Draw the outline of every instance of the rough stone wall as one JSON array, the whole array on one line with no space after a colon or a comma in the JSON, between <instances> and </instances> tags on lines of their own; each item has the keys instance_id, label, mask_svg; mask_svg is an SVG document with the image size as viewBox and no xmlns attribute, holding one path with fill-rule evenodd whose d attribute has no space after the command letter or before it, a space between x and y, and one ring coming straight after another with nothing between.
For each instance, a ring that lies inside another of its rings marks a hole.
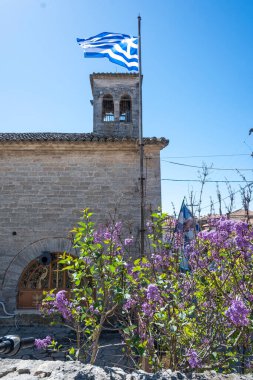
<instances>
[{"instance_id":1,"label":"rough stone wall","mask_svg":"<svg viewBox=\"0 0 253 380\"><path fill-rule=\"evenodd\" d=\"M169 369L153 373L148 373L141 370L137 370L134 363L126 353L122 351L122 338L120 334L116 334L108 331L104 331L99 342L99 349L94 366L76 361L69 360L68 355L68 349L75 343L74 332L64 326L37 326L36 324L32 327L22 327L18 330L18 334L21 338L28 337L32 337L41 339L49 335L58 341L64 347L59 351L55 351L50 349L42 350L38 350L32 347L19 350L13 358L0 353L0 379L34 380L44 378L48 379L75 380L147 380L224 380L242 380L253 379L253 374L241 375L237 373L224 374L218 373L213 370L202 373L173 371ZM14 327L7 329L0 326L0 336L9 335L17 335L17 331Z\"/></svg>"},{"instance_id":2,"label":"rough stone wall","mask_svg":"<svg viewBox=\"0 0 253 380\"><path fill-rule=\"evenodd\" d=\"M121 76L106 75L94 74L93 79L93 131L101 136L125 136L138 138L139 131L138 127L139 109L138 96L139 98L139 89L138 76L131 75ZM130 96L132 101L132 118L131 122L127 123L119 121L119 112L121 96L128 94ZM108 94L113 95L115 120L114 122L102 122L102 108L103 96Z\"/></svg>"},{"instance_id":3,"label":"rough stone wall","mask_svg":"<svg viewBox=\"0 0 253 380\"><path fill-rule=\"evenodd\" d=\"M243 375L235 374L220 374L213 371L201 373L189 373L185 374L178 371L172 372L170 369L158 372L154 374L145 372L140 370L129 373L124 372L122 369L115 367L105 367L103 368L90 365L89 364L85 365L76 361L63 362L59 361L26 360L10 359L0 359L0 375L1 379L36 380L43 378L50 380L188 380L223 380L227 379L234 380L249 380L253 379L252 374Z\"/></svg>"},{"instance_id":4,"label":"rough stone wall","mask_svg":"<svg viewBox=\"0 0 253 380\"><path fill-rule=\"evenodd\" d=\"M40 256L43 251L60 252L71 251L71 244L67 237L69 232L79 219L82 209L89 207L94 213L94 220L98 223L103 223L108 219L109 213L113 214L117 207L117 218L125 222L133 235L137 237L138 233L140 211L139 184L139 156L137 142L133 142L76 143L7 143L0 145L0 299L4 298L10 308L15 307L18 280L26 265L33 259ZM146 160L147 175L146 199L148 204L152 204L154 208L161 204L159 145L146 146L145 155L150 158Z\"/></svg>"}]
</instances>

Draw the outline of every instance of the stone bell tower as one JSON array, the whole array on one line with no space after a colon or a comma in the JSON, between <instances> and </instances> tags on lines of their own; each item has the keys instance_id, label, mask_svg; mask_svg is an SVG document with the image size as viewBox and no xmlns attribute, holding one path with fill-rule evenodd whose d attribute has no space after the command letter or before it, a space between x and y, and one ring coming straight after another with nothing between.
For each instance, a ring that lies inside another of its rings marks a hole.
<instances>
[{"instance_id":1,"label":"stone bell tower","mask_svg":"<svg viewBox=\"0 0 253 380\"><path fill-rule=\"evenodd\" d=\"M138 138L139 134L138 122L139 114L139 79L138 74L118 73L92 73L90 77L93 99L91 102L93 106L93 133L106 137L119 137Z\"/></svg>"}]
</instances>

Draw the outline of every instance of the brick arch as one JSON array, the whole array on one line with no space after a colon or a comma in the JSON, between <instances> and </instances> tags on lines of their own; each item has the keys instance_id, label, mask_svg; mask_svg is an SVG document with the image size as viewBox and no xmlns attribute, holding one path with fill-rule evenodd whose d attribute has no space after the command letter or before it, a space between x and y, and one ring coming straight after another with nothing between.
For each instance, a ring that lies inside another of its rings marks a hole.
<instances>
[{"instance_id":1,"label":"brick arch","mask_svg":"<svg viewBox=\"0 0 253 380\"><path fill-rule=\"evenodd\" d=\"M10 308L16 308L16 295L17 297L19 279L24 270L31 261L39 257L44 251L55 252L67 252L75 255L75 252L73 250L71 240L66 238L58 237L50 237L41 239L30 244L17 253L17 254L12 260L5 272L2 283L2 296L5 301Z\"/></svg>"}]
</instances>

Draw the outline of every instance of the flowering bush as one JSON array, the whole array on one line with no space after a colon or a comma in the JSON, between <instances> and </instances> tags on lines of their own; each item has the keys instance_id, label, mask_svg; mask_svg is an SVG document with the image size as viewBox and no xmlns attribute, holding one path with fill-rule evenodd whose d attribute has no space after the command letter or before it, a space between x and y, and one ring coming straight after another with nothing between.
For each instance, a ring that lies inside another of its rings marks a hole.
<instances>
[{"instance_id":1,"label":"flowering bush","mask_svg":"<svg viewBox=\"0 0 253 380\"><path fill-rule=\"evenodd\" d=\"M181 236L175 236L174 232L175 226L174 221L168 219L167 214L157 213L152 215L152 220L148 223L150 247L152 252L149 256L135 260L133 265L128 265L128 269L126 281L126 288L128 292L125 297L125 303L123 307L123 322L125 326L123 333L127 349L137 361L143 357L150 367L154 370L164 367L175 369L190 367L197 367L200 362L197 356L193 357L193 350L186 351L185 347L190 347L191 332L194 321L194 315L195 305L192 301L192 296L189 292L192 280L190 275L180 272L180 258L179 251Z\"/></svg>"},{"instance_id":2,"label":"flowering bush","mask_svg":"<svg viewBox=\"0 0 253 380\"><path fill-rule=\"evenodd\" d=\"M211 221L209 231L200 232L188 248L188 257L191 270L185 274L180 271L180 247L182 243L182 236L175 234L171 238L162 239L164 229L168 230L166 215L160 214L155 214L152 221L149 225L149 239L153 252L150 259L144 258L135 261L133 266L128 269L127 287L129 291L125 301L124 309L126 318L125 341L130 351L137 356L145 357L152 369L157 369L165 366L174 369L221 369L229 371L236 368L244 372L246 367L250 367L250 359L252 355L252 313L253 291L252 283L253 275L253 228L245 222L236 222L225 218Z\"/></svg>"},{"instance_id":3,"label":"flowering bush","mask_svg":"<svg viewBox=\"0 0 253 380\"><path fill-rule=\"evenodd\" d=\"M34 345L36 349L45 349L49 346L50 346L52 342L52 338L50 336L46 336L46 338L42 339L35 339Z\"/></svg>"},{"instance_id":4,"label":"flowering bush","mask_svg":"<svg viewBox=\"0 0 253 380\"><path fill-rule=\"evenodd\" d=\"M61 291L56 294L52 292L45 298L41 309L48 315L60 315L64 322L69 325L76 331L77 341L77 352L73 348L69 353L75 353L77 358L84 358L94 364L99 346L99 338L103 327L110 316L117 314L118 320L125 344L125 352L130 355L137 366L143 366L147 369L157 370L161 368L170 368L174 370L203 370L213 368L228 372L235 369L243 371L251 369L252 346L253 260L253 228L245 222L237 222L224 218L210 221L209 231L201 231L186 249L190 270L181 271L180 266L182 246L185 250L182 234L175 231L175 221L161 212L153 214L147 226L148 238L146 256L126 262L123 255L126 248L134 242L132 237L121 240L121 223L115 223L109 226L95 230L90 218L92 214L86 209L75 231L74 247L79 251L78 257L64 256L61 262L70 273L72 286L69 292Z\"/></svg>"},{"instance_id":5,"label":"flowering bush","mask_svg":"<svg viewBox=\"0 0 253 380\"><path fill-rule=\"evenodd\" d=\"M236 299L231 301L231 305L229 307L226 311L225 314L229 319L232 325L239 327L241 327L249 325L250 321L248 318L250 311L250 310L246 308L244 302L239 299Z\"/></svg>"},{"instance_id":6,"label":"flowering bush","mask_svg":"<svg viewBox=\"0 0 253 380\"><path fill-rule=\"evenodd\" d=\"M197 306L196 322L193 327L193 345L198 348L204 366L214 366L222 368L240 367L243 372L252 355L252 315L253 289L252 285L253 273L253 231L252 226L244 222L222 218L217 220L211 220L209 231L200 232L196 240L189 247L188 252L193 284L191 291ZM207 344L200 350L200 343L204 338Z\"/></svg>"},{"instance_id":7,"label":"flowering bush","mask_svg":"<svg viewBox=\"0 0 253 380\"><path fill-rule=\"evenodd\" d=\"M126 264L123 259L124 247L132 243L132 238L128 238L123 245L120 239L120 235L122 226L121 223L115 223L95 231L94 224L90 219L92 215L87 208L84 210L82 219L74 231L75 235L74 242L74 247L78 252L78 256L74 257L65 254L60 262L69 273L72 286L68 293L62 290L55 294L53 290L44 298L41 309L45 315L60 315L64 323L71 327L76 332L77 350L73 348L70 350L70 354L75 354L77 359L89 360L92 364L95 361L98 349L98 343L101 332L104 325L115 312L118 307L122 302L124 293L124 274L126 271Z\"/></svg>"}]
</instances>

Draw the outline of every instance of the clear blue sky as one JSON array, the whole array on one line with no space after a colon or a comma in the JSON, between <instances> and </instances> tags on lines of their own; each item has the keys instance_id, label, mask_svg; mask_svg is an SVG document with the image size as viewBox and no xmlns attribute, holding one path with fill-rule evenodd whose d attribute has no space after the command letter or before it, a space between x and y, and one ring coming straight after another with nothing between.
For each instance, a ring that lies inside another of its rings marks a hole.
<instances>
[{"instance_id":1,"label":"clear blue sky","mask_svg":"<svg viewBox=\"0 0 253 380\"><path fill-rule=\"evenodd\" d=\"M92 113L89 74L93 72L121 72L126 70L103 59L84 59L82 51L76 43L76 37L88 37L104 31L117 32L137 35L137 17L140 12L142 19L142 49L144 82L143 87L144 136L169 137L171 145L162 152L162 159L197 166L205 162L219 168L253 168L253 158L249 156L253 150L253 134L249 137L248 132L253 125L253 0L160 0L156 1L140 0L130 0L126 2L115 0L0 0L0 35L1 49L0 72L0 132L92 132ZM163 207L166 211L171 211L171 201L179 208L183 198L192 189L198 198L199 183L162 181ZM181 179L198 179L197 169L175 165L162 161L162 178ZM211 170L209 180L241 180L237 172ZM210 194L216 202L216 184L207 184L204 191L203 206L208 206ZM221 157L167 158L185 156L230 155L237 156ZM253 180L252 171L243 172L248 180ZM221 184L222 197L227 197L226 188ZM236 192L239 185L235 183L231 186ZM237 193L237 206L240 207L240 198Z\"/></svg>"}]
</instances>

